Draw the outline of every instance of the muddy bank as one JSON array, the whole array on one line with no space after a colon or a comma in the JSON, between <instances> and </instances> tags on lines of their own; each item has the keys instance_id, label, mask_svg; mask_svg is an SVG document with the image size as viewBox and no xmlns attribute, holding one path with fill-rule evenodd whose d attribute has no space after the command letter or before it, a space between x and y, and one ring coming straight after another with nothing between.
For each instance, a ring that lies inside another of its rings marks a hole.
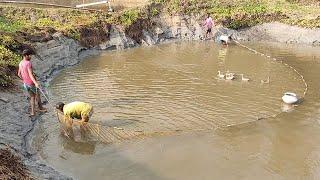
<instances>
[{"instance_id":1,"label":"muddy bank","mask_svg":"<svg viewBox=\"0 0 320 180\"><path fill-rule=\"evenodd\" d=\"M175 40L204 40L204 31L201 26L201 20L188 16L175 16L163 15L152 19L152 23L148 28L144 28L144 21L138 21L132 25L130 31L126 31L122 27L111 25L105 42L89 49L81 46L79 42L69 38L58 32L54 33L51 40L44 42L34 42L33 46L41 58L33 57L33 66L38 77L44 84L49 82L52 77L62 69L76 64L87 57L97 55L103 50L119 50L141 46L148 46ZM0 108L2 121L0 121L0 138L2 143L10 145L14 151L21 155L23 161L31 171L34 176L43 179L47 178L62 179L66 179L71 178L65 176L54 170L54 168L47 166L44 161L40 159L36 149L31 146L34 130L40 122L37 117L32 119L28 117L28 102L21 89L17 89L6 92L0 92ZM278 23L269 23L238 31L221 28L219 30L231 35L236 39L244 41L264 41L290 43L314 45L320 45L320 29L310 30L302 28L293 27ZM215 28L214 32L217 39L219 33Z\"/></svg>"},{"instance_id":2,"label":"muddy bank","mask_svg":"<svg viewBox=\"0 0 320 180\"><path fill-rule=\"evenodd\" d=\"M21 158L13 153L9 148L3 148L5 149L0 149L0 161L1 159L0 171L2 172L0 175L0 179L32 179L32 177L30 177L30 175L24 164L21 162Z\"/></svg>"},{"instance_id":3,"label":"muddy bank","mask_svg":"<svg viewBox=\"0 0 320 180\"><path fill-rule=\"evenodd\" d=\"M235 35L235 39L246 41L258 41L273 42L277 42L291 44L300 44L316 46L320 46L320 29L310 29L292 26L276 22L271 23L267 23L238 31Z\"/></svg>"},{"instance_id":4,"label":"muddy bank","mask_svg":"<svg viewBox=\"0 0 320 180\"><path fill-rule=\"evenodd\" d=\"M28 169L32 171L33 176L41 178L58 177L62 178L65 176L60 176L55 170L38 161L38 159L31 153L28 150L27 136L30 131L32 131L34 126L36 122L36 118L32 119L28 117L28 103L26 98L21 91L22 90L18 90L14 92L1 92L0 94L2 98L6 98L6 102L0 100L1 118L1 129L0 127L1 136L0 134L1 143L9 145L14 152L21 155L22 161L27 165Z\"/></svg>"},{"instance_id":5,"label":"muddy bank","mask_svg":"<svg viewBox=\"0 0 320 180\"><path fill-rule=\"evenodd\" d=\"M34 177L41 179L51 178L64 179L69 178L61 175L52 168L44 164L37 155L37 152L33 151L30 144L31 135L30 134L38 123L37 117L31 118L28 115L29 104L28 103L27 98L20 87L6 92L0 92L0 96L2 100L0 100L1 120L0 135L1 143L4 144L9 145L16 153L21 154L23 161L31 171ZM77 42L64 36L60 33L53 34L53 39L47 42L37 42L33 45L41 58L33 57L32 63L36 74L39 80L45 85L45 82L62 68L79 63L83 58L97 54L99 53L95 50L90 50L82 46Z\"/></svg>"}]
</instances>

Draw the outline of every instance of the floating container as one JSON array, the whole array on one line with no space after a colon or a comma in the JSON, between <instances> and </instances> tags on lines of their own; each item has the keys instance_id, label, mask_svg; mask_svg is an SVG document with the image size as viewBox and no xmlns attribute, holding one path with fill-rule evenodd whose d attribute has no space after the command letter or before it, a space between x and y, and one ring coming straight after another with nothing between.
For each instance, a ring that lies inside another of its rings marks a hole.
<instances>
[{"instance_id":1,"label":"floating container","mask_svg":"<svg viewBox=\"0 0 320 180\"><path fill-rule=\"evenodd\" d=\"M298 97L295 93L290 92L286 92L282 97L282 100L287 104L293 104L297 102L298 102L299 98Z\"/></svg>"}]
</instances>

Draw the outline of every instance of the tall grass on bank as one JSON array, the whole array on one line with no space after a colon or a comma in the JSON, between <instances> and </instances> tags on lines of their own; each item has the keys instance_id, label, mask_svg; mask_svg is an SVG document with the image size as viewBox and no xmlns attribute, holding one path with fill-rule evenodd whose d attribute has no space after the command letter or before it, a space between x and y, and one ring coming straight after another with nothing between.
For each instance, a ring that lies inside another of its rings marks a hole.
<instances>
[{"instance_id":1,"label":"tall grass on bank","mask_svg":"<svg viewBox=\"0 0 320 180\"><path fill-rule=\"evenodd\" d=\"M190 14L204 16L207 14L211 14L218 23L225 23L226 26L233 29L238 29L253 26L262 23L273 21L279 21L291 25L296 25L309 28L320 28L320 5L314 5L317 0L155 0L153 1L163 3L167 12L171 14Z\"/></svg>"}]
</instances>

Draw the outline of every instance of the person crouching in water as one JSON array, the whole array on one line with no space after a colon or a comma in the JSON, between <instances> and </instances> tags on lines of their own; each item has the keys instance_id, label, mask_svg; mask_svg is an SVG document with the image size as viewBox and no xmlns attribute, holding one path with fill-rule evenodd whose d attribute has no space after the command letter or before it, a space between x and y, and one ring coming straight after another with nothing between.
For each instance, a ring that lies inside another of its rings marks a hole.
<instances>
[{"instance_id":1,"label":"person crouching in water","mask_svg":"<svg viewBox=\"0 0 320 180\"><path fill-rule=\"evenodd\" d=\"M74 119L78 119L79 121L75 123L82 125L90 120L88 119L92 116L93 112L93 108L91 104L77 101L67 104L62 103L64 102L60 102L56 104L56 109L62 113L63 113L64 117L64 122L66 123L67 127L72 128L73 121Z\"/></svg>"},{"instance_id":2,"label":"person crouching in water","mask_svg":"<svg viewBox=\"0 0 320 180\"><path fill-rule=\"evenodd\" d=\"M31 59L32 51L28 49L25 49L22 54L23 56L23 60L20 62L18 72L18 76L22 79L24 88L28 93L30 96L30 101L31 109L30 116L34 116L35 114L35 106L36 102L37 102L39 109L40 112L44 112L48 111L43 107L38 89L39 88L39 84L36 79L33 73L33 67L32 69Z\"/></svg>"},{"instance_id":3,"label":"person crouching in water","mask_svg":"<svg viewBox=\"0 0 320 180\"><path fill-rule=\"evenodd\" d=\"M219 39L221 43L222 44L226 46L228 46L228 45L231 40L231 36L223 35L222 34L219 38Z\"/></svg>"}]
</instances>

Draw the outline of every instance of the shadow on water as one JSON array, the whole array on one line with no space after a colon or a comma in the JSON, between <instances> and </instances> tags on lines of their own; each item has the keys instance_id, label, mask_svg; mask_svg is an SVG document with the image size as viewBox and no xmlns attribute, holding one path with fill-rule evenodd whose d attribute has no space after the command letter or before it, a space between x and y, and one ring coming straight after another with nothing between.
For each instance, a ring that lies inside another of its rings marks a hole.
<instances>
[{"instance_id":1,"label":"shadow on water","mask_svg":"<svg viewBox=\"0 0 320 180\"><path fill-rule=\"evenodd\" d=\"M167 179L148 167L142 163L137 162L128 157L122 153L123 149L119 147L105 145L101 148L101 144L98 151L95 146L99 145L95 142L78 142L74 140L69 139L64 136L59 136L59 144L61 145L60 152L53 159L49 156L46 160L54 164L59 164L58 170L68 175L77 179L98 179L112 177L112 179L123 179L123 177L127 177L131 179L160 179L164 180Z\"/></svg>"},{"instance_id":2,"label":"shadow on water","mask_svg":"<svg viewBox=\"0 0 320 180\"><path fill-rule=\"evenodd\" d=\"M60 138L61 142L59 142L65 150L72 151L73 153L82 154L88 154L86 155L94 154L95 150L95 149L97 142L92 142L80 141L80 142L75 140L71 138L68 138L64 135L60 135L59 140Z\"/></svg>"}]
</instances>

